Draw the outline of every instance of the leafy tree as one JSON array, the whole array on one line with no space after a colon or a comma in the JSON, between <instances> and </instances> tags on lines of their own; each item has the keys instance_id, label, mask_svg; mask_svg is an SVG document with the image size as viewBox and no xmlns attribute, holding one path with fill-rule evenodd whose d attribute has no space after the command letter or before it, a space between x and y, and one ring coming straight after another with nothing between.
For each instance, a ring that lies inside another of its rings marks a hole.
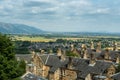
<instances>
[{"instance_id":1,"label":"leafy tree","mask_svg":"<svg viewBox=\"0 0 120 80\"><path fill-rule=\"evenodd\" d=\"M15 53L20 54L29 54L30 53L28 48L31 44L31 42L27 41L15 41Z\"/></svg>"},{"instance_id":2,"label":"leafy tree","mask_svg":"<svg viewBox=\"0 0 120 80\"><path fill-rule=\"evenodd\" d=\"M4 35L0 34L0 80L13 80L13 79L18 77L22 75L25 71L25 64L23 64L24 62L23 61L17 62L17 60L15 58L14 47L12 42L10 38Z\"/></svg>"},{"instance_id":3,"label":"leafy tree","mask_svg":"<svg viewBox=\"0 0 120 80\"><path fill-rule=\"evenodd\" d=\"M79 56L71 51L66 51L66 56L77 57Z\"/></svg>"},{"instance_id":4,"label":"leafy tree","mask_svg":"<svg viewBox=\"0 0 120 80\"><path fill-rule=\"evenodd\" d=\"M57 39L56 42L59 43L65 43L67 41L62 39Z\"/></svg>"}]
</instances>

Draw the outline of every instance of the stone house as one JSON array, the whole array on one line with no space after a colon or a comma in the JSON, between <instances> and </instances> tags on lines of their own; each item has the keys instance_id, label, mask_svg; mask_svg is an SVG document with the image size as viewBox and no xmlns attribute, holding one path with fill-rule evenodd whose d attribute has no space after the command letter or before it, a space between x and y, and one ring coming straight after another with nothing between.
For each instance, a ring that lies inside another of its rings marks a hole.
<instances>
[{"instance_id":1,"label":"stone house","mask_svg":"<svg viewBox=\"0 0 120 80\"><path fill-rule=\"evenodd\" d=\"M46 78L50 80L59 80L60 76L59 78L60 70L59 68L60 66L59 62L60 63L59 57L55 55L51 54L41 54L37 53L39 54L35 54L33 59L34 67L34 72L33 73L39 76L45 77Z\"/></svg>"},{"instance_id":2,"label":"stone house","mask_svg":"<svg viewBox=\"0 0 120 80\"><path fill-rule=\"evenodd\" d=\"M115 75L115 67L112 63L108 62L100 61L95 61L95 63L88 63L91 61L87 60L79 59L75 59L74 62L74 68L77 72L78 70L77 79L80 80L92 80L96 78L100 78L103 80L111 80L110 75L111 77L114 73ZM104 79L101 78L103 78L104 76Z\"/></svg>"},{"instance_id":3,"label":"stone house","mask_svg":"<svg viewBox=\"0 0 120 80\"><path fill-rule=\"evenodd\" d=\"M59 55L49 54L44 54L36 53L33 58L34 67L34 71L33 73L39 76L45 77L46 78L50 80L94 80L98 79L107 80L111 80L111 76L114 74L115 74L115 66L110 62L106 62L102 60L96 60L94 57L96 56L92 56L92 58L88 59L76 58L70 57L66 57L63 59L59 57L61 57L59 53Z\"/></svg>"},{"instance_id":4,"label":"stone house","mask_svg":"<svg viewBox=\"0 0 120 80\"><path fill-rule=\"evenodd\" d=\"M66 56L65 53L66 50L64 50L60 48L58 49L57 54L47 54L33 53L33 55L32 57L34 66L33 71L34 71L33 73L39 76L42 76L50 80L112 80L111 76L114 74L115 74L115 69L116 69L114 64L113 63L113 62L118 63L120 62L120 57L119 53L120 53L119 51L117 51L101 50L101 45L100 41L97 45L97 49L94 49L94 46L92 42L91 44L91 48L87 48L84 44L81 49L80 48L78 54L81 56L77 58L69 57ZM77 53L77 49L73 46L71 46L71 50ZM83 51L82 52L82 53L79 52Z\"/></svg>"}]
</instances>

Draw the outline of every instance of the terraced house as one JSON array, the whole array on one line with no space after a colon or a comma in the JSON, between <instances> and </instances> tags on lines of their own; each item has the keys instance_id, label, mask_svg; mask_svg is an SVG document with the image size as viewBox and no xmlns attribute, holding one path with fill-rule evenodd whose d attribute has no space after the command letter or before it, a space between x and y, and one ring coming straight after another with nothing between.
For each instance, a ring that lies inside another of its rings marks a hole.
<instances>
[{"instance_id":1,"label":"terraced house","mask_svg":"<svg viewBox=\"0 0 120 80\"><path fill-rule=\"evenodd\" d=\"M118 74L115 73L116 71L117 66L120 61L120 53L117 49L111 50L105 49L107 50L102 50L101 47L101 43L99 42L96 49L94 48L93 41L90 48L87 48L86 45L82 45L81 48L82 49L78 49L73 46L70 49L70 51L72 51L76 54L80 56L76 57L72 57L68 56L65 55L66 51L65 49L63 50L60 48L58 48L58 50L56 54L46 53L43 51L42 51L39 53L32 52L32 64L34 65L29 68L31 69L26 69L29 71L38 76L41 76L48 79L49 80L114 80ZM116 46L115 48L117 48Z\"/></svg>"},{"instance_id":2,"label":"terraced house","mask_svg":"<svg viewBox=\"0 0 120 80\"><path fill-rule=\"evenodd\" d=\"M34 61L33 59L34 64L34 68L33 73L39 76L42 76L50 80L89 80L98 79L107 80L111 80L111 77L114 73L115 75L115 67L113 63L111 62L106 62L97 60L97 61L90 59L92 60L77 58L66 57L66 59L65 60L61 60L57 55L49 54L45 54L39 55L41 54L35 54L34 57Z\"/></svg>"}]
</instances>

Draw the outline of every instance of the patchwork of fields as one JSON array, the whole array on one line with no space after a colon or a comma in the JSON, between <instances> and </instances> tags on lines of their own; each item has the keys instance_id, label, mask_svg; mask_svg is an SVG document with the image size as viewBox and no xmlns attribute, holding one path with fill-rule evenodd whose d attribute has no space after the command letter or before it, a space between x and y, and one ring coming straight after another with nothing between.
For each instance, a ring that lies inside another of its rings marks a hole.
<instances>
[{"instance_id":1,"label":"patchwork of fields","mask_svg":"<svg viewBox=\"0 0 120 80\"><path fill-rule=\"evenodd\" d=\"M101 39L104 38L102 39L108 38L106 39L112 38L116 40L117 39L118 41L119 37L111 36L113 37L109 36L98 36L92 37L94 36L88 37L50 37L50 38L42 36L33 36L21 35L23 36L14 35L13 37L12 35L12 40L15 41L25 41L38 42L50 42L50 41L54 42L58 39L69 40L75 41L80 40L90 40Z\"/></svg>"},{"instance_id":2,"label":"patchwork of fields","mask_svg":"<svg viewBox=\"0 0 120 80\"><path fill-rule=\"evenodd\" d=\"M43 42L56 41L56 39L50 38L40 37L36 37L24 36L15 36L11 39L13 39L13 41L25 41L38 42Z\"/></svg>"}]
</instances>

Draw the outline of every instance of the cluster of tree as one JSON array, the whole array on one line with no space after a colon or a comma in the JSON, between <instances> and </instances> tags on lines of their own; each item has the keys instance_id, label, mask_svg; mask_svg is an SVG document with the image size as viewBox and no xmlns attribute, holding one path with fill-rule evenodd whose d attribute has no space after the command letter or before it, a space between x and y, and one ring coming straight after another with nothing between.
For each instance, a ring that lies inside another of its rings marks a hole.
<instances>
[{"instance_id":1,"label":"cluster of tree","mask_svg":"<svg viewBox=\"0 0 120 80\"><path fill-rule=\"evenodd\" d=\"M49 42L45 44L50 44L50 45L54 43L58 44L56 43L61 44L74 44L74 47L78 46L78 43L82 44L86 44L87 47L90 47L91 41L95 42L94 43L94 45L95 49L97 47L97 43L100 42L101 42L101 46L102 48L111 47L113 46L113 41L117 41L119 39L115 38L114 39L112 38L89 38L91 39L87 38L86 39L72 40L61 39L57 39L56 42ZM39 41L39 43L35 43L33 44L32 42L28 41L14 41L15 43L15 53L20 54L29 54L30 52L30 47L35 44L36 44L36 45L40 43ZM55 48L50 48L52 47L48 48L45 48L44 50L49 52L49 49L53 49L52 50L55 54L57 49ZM37 52L40 52L40 50L35 48L33 49ZM30 36L33 37L35 36Z\"/></svg>"},{"instance_id":2,"label":"cluster of tree","mask_svg":"<svg viewBox=\"0 0 120 80\"><path fill-rule=\"evenodd\" d=\"M14 47L12 42L11 39L4 35L0 34L0 80L13 80L17 78L18 77L19 77L25 73L25 69L26 65L24 61L20 61L18 62L15 57Z\"/></svg>"},{"instance_id":3,"label":"cluster of tree","mask_svg":"<svg viewBox=\"0 0 120 80\"><path fill-rule=\"evenodd\" d=\"M31 42L27 41L15 41L15 53L20 54L29 54L30 52L28 48L31 44Z\"/></svg>"},{"instance_id":4,"label":"cluster of tree","mask_svg":"<svg viewBox=\"0 0 120 80\"><path fill-rule=\"evenodd\" d=\"M66 51L66 56L73 57L77 57L79 56L71 51Z\"/></svg>"}]
</instances>

